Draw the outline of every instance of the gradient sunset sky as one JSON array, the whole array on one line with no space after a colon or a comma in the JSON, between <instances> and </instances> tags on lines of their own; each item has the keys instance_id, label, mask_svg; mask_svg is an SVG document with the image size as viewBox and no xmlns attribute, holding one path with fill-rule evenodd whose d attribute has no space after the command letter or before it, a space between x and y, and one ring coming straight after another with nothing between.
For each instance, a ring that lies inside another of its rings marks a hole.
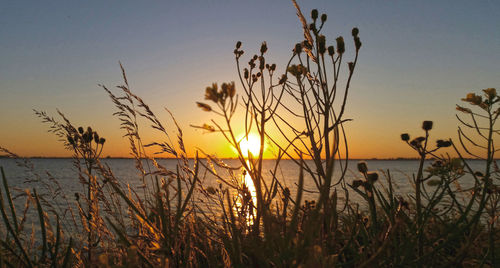
<instances>
[{"instance_id":1,"label":"gradient sunset sky","mask_svg":"<svg viewBox=\"0 0 500 268\"><path fill-rule=\"evenodd\" d=\"M172 112L183 129L186 145L192 154L197 147L222 157L231 156L232 152L217 133L204 134L202 130L191 128L190 124L200 125L214 116L197 109L195 102L203 99L205 87L213 82L237 81L233 51L236 41L242 40L246 58L258 51L262 41L267 41L269 60L278 64L277 74L281 74L295 44L303 39L301 26L291 1L18 1L2 0L0 4L0 145L22 156L66 156L70 155L34 114L32 109L43 110L56 117L58 108L77 126L91 126L107 139L103 156L128 156L128 146L119 129L119 121L111 115L115 110L107 95L97 84L103 84L110 88L122 83L118 61L124 65L133 91L143 99L174 130L164 106ZM354 120L346 124L351 158L413 157L415 153L400 141L400 133L420 134L422 120L434 120L433 138L456 138L457 124L455 106L469 92L491 87L500 88L500 1L368 1L297 1L308 19L312 8L329 15L324 31L329 44L340 34L348 40L348 50L352 48L351 29L358 26L363 45L352 84L346 116ZM146 134L145 138L152 140L155 134Z\"/></svg>"}]
</instances>

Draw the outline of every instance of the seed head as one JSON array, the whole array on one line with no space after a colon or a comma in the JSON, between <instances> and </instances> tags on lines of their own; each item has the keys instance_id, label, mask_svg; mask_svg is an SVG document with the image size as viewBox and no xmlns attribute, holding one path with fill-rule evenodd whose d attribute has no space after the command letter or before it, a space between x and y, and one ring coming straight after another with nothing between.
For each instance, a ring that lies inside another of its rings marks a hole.
<instances>
[{"instance_id":1,"label":"seed head","mask_svg":"<svg viewBox=\"0 0 500 268\"><path fill-rule=\"evenodd\" d=\"M97 143L99 142L99 136L97 132L94 132L94 142Z\"/></svg>"},{"instance_id":2,"label":"seed head","mask_svg":"<svg viewBox=\"0 0 500 268\"><path fill-rule=\"evenodd\" d=\"M84 131L83 127L79 127L78 130L79 133L82 134L84 133Z\"/></svg>"},{"instance_id":3,"label":"seed head","mask_svg":"<svg viewBox=\"0 0 500 268\"><path fill-rule=\"evenodd\" d=\"M404 141L409 141L410 137L408 133L404 133L402 134L401 135L401 139Z\"/></svg>"},{"instance_id":4,"label":"seed head","mask_svg":"<svg viewBox=\"0 0 500 268\"><path fill-rule=\"evenodd\" d=\"M488 89L483 89L483 91L486 95L489 100L493 100L497 95L496 89L494 88L486 88Z\"/></svg>"},{"instance_id":5,"label":"seed head","mask_svg":"<svg viewBox=\"0 0 500 268\"><path fill-rule=\"evenodd\" d=\"M236 45L236 49L239 49L240 48L242 43L240 42L242 41L237 41Z\"/></svg>"},{"instance_id":6,"label":"seed head","mask_svg":"<svg viewBox=\"0 0 500 268\"><path fill-rule=\"evenodd\" d=\"M321 17L321 22L324 23L327 19L327 14L322 14Z\"/></svg>"},{"instance_id":7,"label":"seed head","mask_svg":"<svg viewBox=\"0 0 500 268\"><path fill-rule=\"evenodd\" d=\"M313 33L317 33L317 29L315 23L311 23L309 26L309 28Z\"/></svg>"},{"instance_id":8,"label":"seed head","mask_svg":"<svg viewBox=\"0 0 500 268\"><path fill-rule=\"evenodd\" d=\"M99 144L103 145L105 143L106 139L104 138L100 138L99 140Z\"/></svg>"},{"instance_id":9,"label":"seed head","mask_svg":"<svg viewBox=\"0 0 500 268\"><path fill-rule=\"evenodd\" d=\"M336 37L337 49L337 53L342 54L345 52L345 47L344 40L342 36L341 36L337 38Z\"/></svg>"},{"instance_id":10,"label":"seed head","mask_svg":"<svg viewBox=\"0 0 500 268\"><path fill-rule=\"evenodd\" d=\"M313 9L311 12L311 17L314 21L315 20L318 18L318 11L317 9Z\"/></svg>"},{"instance_id":11,"label":"seed head","mask_svg":"<svg viewBox=\"0 0 500 268\"><path fill-rule=\"evenodd\" d=\"M326 51L326 39L324 35L319 35L318 38L318 49L320 54L324 54Z\"/></svg>"},{"instance_id":12,"label":"seed head","mask_svg":"<svg viewBox=\"0 0 500 268\"><path fill-rule=\"evenodd\" d=\"M328 49L328 54L331 56L333 56L335 52L334 47L333 46L329 46Z\"/></svg>"},{"instance_id":13,"label":"seed head","mask_svg":"<svg viewBox=\"0 0 500 268\"><path fill-rule=\"evenodd\" d=\"M433 126L433 122L431 121L424 121L422 125L423 130L427 131L431 130Z\"/></svg>"},{"instance_id":14,"label":"seed head","mask_svg":"<svg viewBox=\"0 0 500 268\"><path fill-rule=\"evenodd\" d=\"M299 54L302 52L302 48L301 43L297 43L295 46L294 50L293 51L294 53Z\"/></svg>"},{"instance_id":15,"label":"seed head","mask_svg":"<svg viewBox=\"0 0 500 268\"><path fill-rule=\"evenodd\" d=\"M358 36L359 32L359 29L356 27L355 26L352 30L352 36L354 37Z\"/></svg>"},{"instance_id":16,"label":"seed head","mask_svg":"<svg viewBox=\"0 0 500 268\"><path fill-rule=\"evenodd\" d=\"M249 78L249 71L246 67L244 70L244 78L247 79Z\"/></svg>"},{"instance_id":17,"label":"seed head","mask_svg":"<svg viewBox=\"0 0 500 268\"><path fill-rule=\"evenodd\" d=\"M452 145L450 141L441 140L437 140L437 147L439 148L446 147L450 147Z\"/></svg>"},{"instance_id":18,"label":"seed head","mask_svg":"<svg viewBox=\"0 0 500 268\"><path fill-rule=\"evenodd\" d=\"M266 42L263 42L260 49L261 54L264 54L267 50L267 46Z\"/></svg>"}]
</instances>

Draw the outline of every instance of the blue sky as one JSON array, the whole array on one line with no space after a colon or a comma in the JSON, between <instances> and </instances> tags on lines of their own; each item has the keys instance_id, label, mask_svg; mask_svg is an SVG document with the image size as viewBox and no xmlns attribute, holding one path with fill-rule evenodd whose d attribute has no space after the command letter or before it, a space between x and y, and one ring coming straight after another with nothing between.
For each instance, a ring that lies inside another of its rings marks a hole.
<instances>
[{"instance_id":1,"label":"blue sky","mask_svg":"<svg viewBox=\"0 0 500 268\"><path fill-rule=\"evenodd\" d=\"M248 57L265 39L269 47L269 60L277 63L278 69L286 63L294 44L302 39L300 24L290 1L3 1L0 6L0 144L26 155L63 155L64 151L54 149L55 140L33 115L32 109L45 110L54 114L56 107L63 111L78 124L95 126L112 138L112 145L119 146L118 122L112 118L113 106L97 84L101 83L111 87L120 83L119 60L123 63L135 92L161 114L163 107L170 108L185 129L188 138L201 134L187 126L201 123L209 118L195 107L195 101L202 99L204 87L210 83L237 80L232 50L236 41L241 40ZM500 86L500 1L297 1L308 18L312 7L328 15L326 29L327 43L339 35L349 38L352 27L359 27L363 44L357 72L354 78L348 116L355 119L348 128L352 146L360 157L387 157L390 151L394 157L407 154L397 138L402 131L418 132L421 120L435 120L437 137L454 137L456 132L455 105L469 91ZM204 136L192 143L201 147L214 137ZM111 155L120 154L110 150Z\"/></svg>"}]
</instances>

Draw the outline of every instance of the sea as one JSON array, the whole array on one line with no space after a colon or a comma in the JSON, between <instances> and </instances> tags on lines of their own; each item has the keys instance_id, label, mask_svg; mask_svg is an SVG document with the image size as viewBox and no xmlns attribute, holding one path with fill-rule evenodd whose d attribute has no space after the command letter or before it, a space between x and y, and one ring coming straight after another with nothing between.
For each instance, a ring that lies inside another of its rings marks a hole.
<instances>
[{"instance_id":1,"label":"sea","mask_svg":"<svg viewBox=\"0 0 500 268\"><path fill-rule=\"evenodd\" d=\"M84 193L84 187L80 182L77 170L73 159L65 158L36 158L21 160L16 159L2 158L0 164L4 170L9 186L19 191L26 189L36 189L39 194L48 194L44 188L44 182L56 181L68 196L77 193ZM379 174L378 184L381 189L386 188L389 176L393 184L393 190L396 194L404 197L410 195L415 191L412 181L417 172L419 164L418 160L348 160L345 176L345 180L349 185L354 180L363 178L357 170L357 162L366 161L369 170ZM212 165L205 159L199 159L199 173L200 184L205 188L212 187L217 188L221 184L226 188L226 182L244 180L241 164L235 159L221 160L232 169L229 171L216 165ZM289 188L293 196L297 187L300 169L296 162L292 160L281 160L276 168L276 160L263 160L263 171L266 184L270 186L273 176L278 180L283 188ZM120 183L127 185L141 194L140 188L143 184L141 173L136 169L134 159L101 159L103 164L109 166ZM304 200L314 200L317 196L317 188L313 179L305 171L304 176ZM158 163L175 173L177 164L182 164L178 159L157 159ZM484 172L486 163L482 160L466 160L473 170ZM467 175L458 180L464 188L473 185L473 178ZM341 165L337 162L333 178L333 184L337 181L342 172ZM361 201L359 196L347 187L350 200ZM338 185L331 190L336 189L340 197L346 196L345 189ZM423 167L429 167L434 160L426 160ZM313 167L314 163L310 160L306 160L306 164ZM188 161L191 168L195 165L192 159ZM143 164L147 169L148 163L143 159Z\"/></svg>"}]
</instances>

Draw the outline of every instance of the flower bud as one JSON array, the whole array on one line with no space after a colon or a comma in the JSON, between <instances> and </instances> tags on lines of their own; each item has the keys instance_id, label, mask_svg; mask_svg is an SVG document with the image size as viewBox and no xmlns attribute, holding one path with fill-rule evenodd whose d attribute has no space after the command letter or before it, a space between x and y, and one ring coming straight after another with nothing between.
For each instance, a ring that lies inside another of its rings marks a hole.
<instances>
[{"instance_id":1,"label":"flower bud","mask_svg":"<svg viewBox=\"0 0 500 268\"><path fill-rule=\"evenodd\" d=\"M318 38L318 50L320 54L324 54L326 51L326 39L324 35L319 35Z\"/></svg>"},{"instance_id":2,"label":"flower bud","mask_svg":"<svg viewBox=\"0 0 500 268\"><path fill-rule=\"evenodd\" d=\"M94 142L97 143L99 142L99 136L97 132L94 132Z\"/></svg>"},{"instance_id":3,"label":"flower bud","mask_svg":"<svg viewBox=\"0 0 500 268\"><path fill-rule=\"evenodd\" d=\"M236 45L236 49L239 49L240 48L242 43L240 42L242 41L237 41Z\"/></svg>"},{"instance_id":4,"label":"flower bud","mask_svg":"<svg viewBox=\"0 0 500 268\"><path fill-rule=\"evenodd\" d=\"M315 24L313 23L312 22L309 26L309 30L316 34L317 33L317 29Z\"/></svg>"},{"instance_id":5,"label":"flower bud","mask_svg":"<svg viewBox=\"0 0 500 268\"><path fill-rule=\"evenodd\" d=\"M334 47L333 46L329 46L328 49L328 54L331 56L333 56L335 52Z\"/></svg>"},{"instance_id":6,"label":"flower bud","mask_svg":"<svg viewBox=\"0 0 500 268\"><path fill-rule=\"evenodd\" d=\"M352 36L354 37L358 36L359 32L359 29L356 27L355 26L352 30Z\"/></svg>"},{"instance_id":7,"label":"flower bud","mask_svg":"<svg viewBox=\"0 0 500 268\"><path fill-rule=\"evenodd\" d=\"M244 70L244 78L247 79L249 78L249 71L246 67Z\"/></svg>"},{"instance_id":8,"label":"flower bud","mask_svg":"<svg viewBox=\"0 0 500 268\"><path fill-rule=\"evenodd\" d=\"M266 42L263 42L260 49L261 54L264 54L267 50L267 46Z\"/></svg>"},{"instance_id":9,"label":"flower bud","mask_svg":"<svg viewBox=\"0 0 500 268\"><path fill-rule=\"evenodd\" d=\"M83 127L79 127L78 130L79 133L82 134L84 133Z\"/></svg>"},{"instance_id":10,"label":"flower bud","mask_svg":"<svg viewBox=\"0 0 500 268\"><path fill-rule=\"evenodd\" d=\"M431 121L424 121L422 125L423 130L427 131L431 130L433 126L433 122Z\"/></svg>"},{"instance_id":11,"label":"flower bud","mask_svg":"<svg viewBox=\"0 0 500 268\"><path fill-rule=\"evenodd\" d=\"M341 36L337 38L336 39L337 47L337 51L339 54L343 54L345 51L345 47L344 40L342 36Z\"/></svg>"},{"instance_id":12,"label":"flower bud","mask_svg":"<svg viewBox=\"0 0 500 268\"><path fill-rule=\"evenodd\" d=\"M357 167L358 167L358 171L364 174L365 173L368 171L367 163L363 161L362 162L358 162Z\"/></svg>"},{"instance_id":13,"label":"flower bud","mask_svg":"<svg viewBox=\"0 0 500 268\"><path fill-rule=\"evenodd\" d=\"M322 14L321 17L321 22L324 23L327 19L327 14Z\"/></svg>"},{"instance_id":14,"label":"flower bud","mask_svg":"<svg viewBox=\"0 0 500 268\"><path fill-rule=\"evenodd\" d=\"M404 141L409 141L410 137L408 133L404 133L402 134L401 135L401 139Z\"/></svg>"},{"instance_id":15,"label":"flower bud","mask_svg":"<svg viewBox=\"0 0 500 268\"><path fill-rule=\"evenodd\" d=\"M272 71L275 71L276 67L276 64L272 64L270 67L271 72Z\"/></svg>"},{"instance_id":16,"label":"flower bud","mask_svg":"<svg viewBox=\"0 0 500 268\"><path fill-rule=\"evenodd\" d=\"M297 43L295 46L294 50L293 51L294 53L299 54L302 52L302 47L300 43Z\"/></svg>"},{"instance_id":17,"label":"flower bud","mask_svg":"<svg viewBox=\"0 0 500 268\"><path fill-rule=\"evenodd\" d=\"M317 9L313 9L311 12L311 17L314 21L315 20L318 18L318 11Z\"/></svg>"},{"instance_id":18,"label":"flower bud","mask_svg":"<svg viewBox=\"0 0 500 268\"><path fill-rule=\"evenodd\" d=\"M104 138L100 138L99 140L99 144L103 145L105 143L106 139Z\"/></svg>"}]
</instances>

